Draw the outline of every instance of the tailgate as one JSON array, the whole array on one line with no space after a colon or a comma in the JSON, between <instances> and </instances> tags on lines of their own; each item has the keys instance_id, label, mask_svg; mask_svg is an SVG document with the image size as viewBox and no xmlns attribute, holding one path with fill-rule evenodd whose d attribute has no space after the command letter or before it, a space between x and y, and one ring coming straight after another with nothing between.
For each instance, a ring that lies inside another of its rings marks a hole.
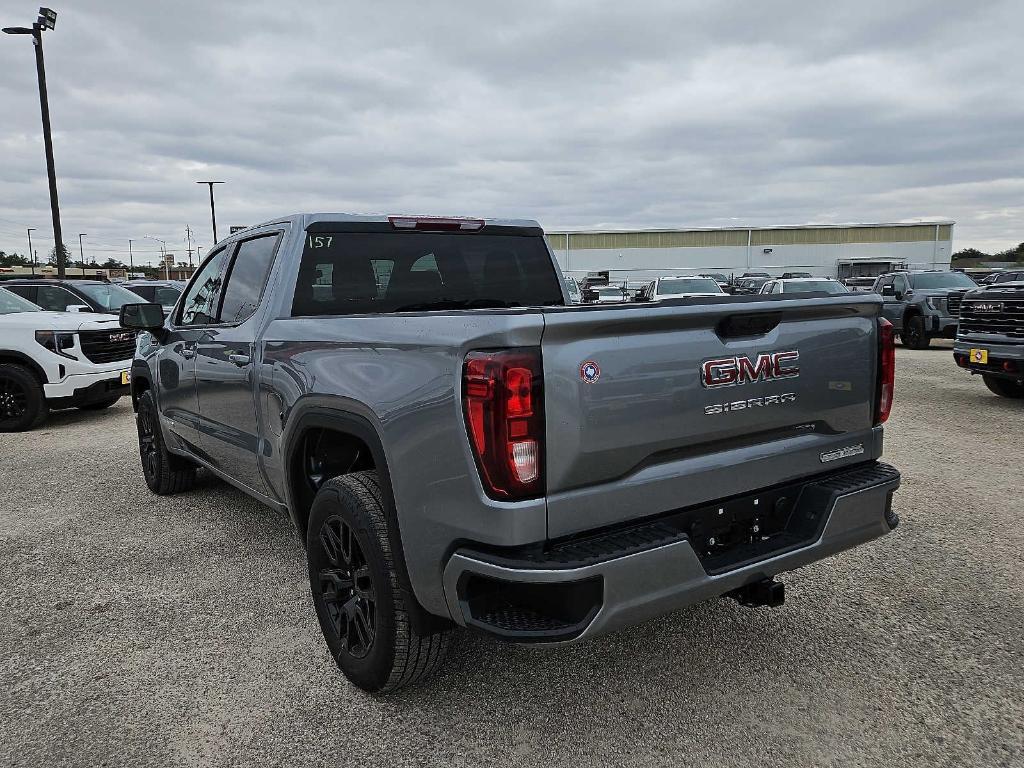
<instances>
[{"instance_id":1,"label":"tailgate","mask_svg":"<svg viewBox=\"0 0 1024 768\"><path fill-rule=\"evenodd\" d=\"M546 311L542 350L545 376L548 536L557 537L743 493L877 457L881 451L881 430L873 426L877 357L877 320L881 305L877 295L823 298L743 300L713 299L658 306L628 305L608 309L585 307Z\"/></svg>"}]
</instances>

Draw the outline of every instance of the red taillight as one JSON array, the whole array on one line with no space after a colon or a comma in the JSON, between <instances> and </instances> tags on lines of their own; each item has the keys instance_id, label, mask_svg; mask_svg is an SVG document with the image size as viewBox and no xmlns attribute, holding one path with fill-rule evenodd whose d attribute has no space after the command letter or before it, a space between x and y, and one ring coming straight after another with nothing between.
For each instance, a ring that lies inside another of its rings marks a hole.
<instances>
[{"instance_id":1,"label":"red taillight","mask_svg":"<svg viewBox=\"0 0 1024 768\"><path fill-rule=\"evenodd\" d=\"M875 420L876 425L886 422L889 418L893 402L895 374L895 336L892 324L884 318L879 318L879 350L878 383Z\"/></svg>"},{"instance_id":2,"label":"red taillight","mask_svg":"<svg viewBox=\"0 0 1024 768\"><path fill-rule=\"evenodd\" d=\"M504 500L516 500L541 495L543 490L542 453L544 432L541 358L538 349L517 349L488 352L471 352L466 356L463 379L463 405L468 435L484 488L489 497Z\"/></svg>"},{"instance_id":3,"label":"red taillight","mask_svg":"<svg viewBox=\"0 0 1024 768\"><path fill-rule=\"evenodd\" d=\"M390 216L388 218L393 228L426 231L473 231L480 230L485 224L484 220L477 219L442 217Z\"/></svg>"}]
</instances>

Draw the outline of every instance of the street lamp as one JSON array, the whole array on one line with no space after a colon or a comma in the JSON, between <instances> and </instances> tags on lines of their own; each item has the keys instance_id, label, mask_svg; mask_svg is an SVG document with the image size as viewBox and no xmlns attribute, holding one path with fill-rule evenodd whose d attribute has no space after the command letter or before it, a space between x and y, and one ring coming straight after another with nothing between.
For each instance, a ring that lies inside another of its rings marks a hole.
<instances>
[{"instance_id":1,"label":"street lamp","mask_svg":"<svg viewBox=\"0 0 1024 768\"><path fill-rule=\"evenodd\" d=\"M9 27L1 29L5 34L18 35L31 35L34 43L43 134L48 177L52 222L57 257L58 277L65 277L66 256L64 251L60 219L52 141L42 42L42 31L55 29L56 12L48 8L40 7L37 22L30 27Z\"/></svg>"},{"instance_id":2,"label":"street lamp","mask_svg":"<svg viewBox=\"0 0 1024 768\"><path fill-rule=\"evenodd\" d=\"M84 251L82 242L82 238L88 234L86 233L79 233L78 235L80 243L80 252L81 264L82 276L85 277L85 266Z\"/></svg>"},{"instance_id":3,"label":"street lamp","mask_svg":"<svg viewBox=\"0 0 1024 768\"><path fill-rule=\"evenodd\" d=\"M161 258L165 271L165 279L169 279L169 270L166 258L166 241L163 240L150 235L145 235L144 238L153 240L161 243Z\"/></svg>"},{"instance_id":4,"label":"street lamp","mask_svg":"<svg viewBox=\"0 0 1024 768\"><path fill-rule=\"evenodd\" d=\"M35 268L36 262L32 244L31 232L36 230L36 228L27 228L29 251L29 256L31 263L31 273L34 278L35 275Z\"/></svg>"},{"instance_id":5,"label":"street lamp","mask_svg":"<svg viewBox=\"0 0 1024 768\"><path fill-rule=\"evenodd\" d=\"M223 181L197 181L196 184L207 184L209 187L211 214L214 245L217 241L217 232L215 212L214 194L214 190L213 188L215 184L223 184Z\"/></svg>"}]
</instances>

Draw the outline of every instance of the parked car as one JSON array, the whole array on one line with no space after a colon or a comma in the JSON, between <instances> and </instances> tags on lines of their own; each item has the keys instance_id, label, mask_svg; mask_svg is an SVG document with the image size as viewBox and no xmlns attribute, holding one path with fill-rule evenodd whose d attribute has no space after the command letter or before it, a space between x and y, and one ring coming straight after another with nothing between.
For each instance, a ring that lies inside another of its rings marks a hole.
<instances>
[{"instance_id":1,"label":"parked car","mask_svg":"<svg viewBox=\"0 0 1024 768\"><path fill-rule=\"evenodd\" d=\"M46 310L55 311L80 311L110 314L118 314L120 307L127 303L138 303L139 295L117 284L90 279L20 278L4 281L4 287Z\"/></svg>"},{"instance_id":2,"label":"parked car","mask_svg":"<svg viewBox=\"0 0 1024 768\"><path fill-rule=\"evenodd\" d=\"M696 296L711 296L724 295L724 291L715 279L707 277L667 276L652 281L647 285L638 299L646 301L658 301L666 299L691 297Z\"/></svg>"},{"instance_id":3,"label":"parked car","mask_svg":"<svg viewBox=\"0 0 1024 768\"><path fill-rule=\"evenodd\" d=\"M358 686L371 691L394 690L436 670L455 626L465 626L504 640L536 644L578 641L726 593L747 605L779 605L784 587L772 577L888 533L899 522L890 506L900 473L879 461L893 392L894 350L878 297L847 295L786 301L786 312L769 312L777 297L694 304L570 306L557 265L536 222L304 214L274 220L218 242L168 319L153 303L122 307L122 324L142 332L131 376L144 479L160 495L188 489L200 465L293 520L306 546L312 599L327 644L340 669ZM374 279L381 260L391 267L386 287Z\"/></svg>"},{"instance_id":4,"label":"parked car","mask_svg":"<svg viewBox=\"0 0 1024 768\"><path fill-rule=\"evenodd\" d=\"M852 292L872 292L876 279L875 277L850 277L842 280L843 284Z\"/></svg>"},{"instance_id":5,"label":"parked car","mask_svg":"<svg viewBox=\"0 0 1024 768\"><path fill-rule=\"evenodd\" d=\"M742 278L737 281L734 286L733 293L737 295L747 295L759 293L762 286L772 278L767 277Z\"/></svg>"},{"instance_id":6,"label":"parked car","mask_svg":"<svg viewBox=\"0 0 1024 768\"><path fill-rule=\"evenodd\" d=\"M590 289L590 298L587 300L591 303L617 303L627 301L627 293L620 286L610 285L598 286Z\"/></svg>"},{"instance_id":7,"label":"parked car","mask_svg":"<svg viewBox=\"0 0 1024 768\"><path fill-rule=\"evenodd\" d=\"M187 284L183 281L133 280L121 283L122 286L141 297L147 302L160 304L167 313L171 310Z\"/></svg>"},{"instance_id":8,"label":"parked car","mask_svg":"<svg viewBox=\"0 0 1024 768\"><path fill-rule=\"evenodd\" d=\"M999 284L1009 282L1015 282L1024 281L1024 270L1005 270L994 274L988 284Z\"/></svg>"},{"instance_id":9,"label":"parked car","mask_svg":"<svg viewBox=\"0 0 1024 768\"><path fill-rule=\"evenodd\" d=\"M781 275L781 279L787 280L792 279L811 278L814 276L809 272L785 272Z\"/></svg>"},{"instance_id":10,"label":"parked car","mask_svg":"<svg viewBox=\"0 0 1024 768\"><path fill-rule=\"evenodd\" d=\"M954 357L958 365L982 377L990 391L1004 398L1024 399L1024 279L1013 282L1006 282L970 290L963 295L960 307L959 324L954 349Z\"/></svg>"},{"instance_id":11,"label":"parked car","mask_svg":"<svg viewBox=\"0 0 1024 768\"><path fill-rule=\"evenodd\" d=\"M0 286L0 432L16 432L38 427L45 421L50 410L75 407L90 410L106 409L128 392L130 363L135 349L135 333L121 328L117 319L105 314L57 312L45 311L13 291Z\"/></svg>"},{"instance_id":12,"label":"parked car","mask_svg":"<svg viewBox=\"0 0 1024 768\"><path fill-rule=\"evenodd\" d=\"M578 283L575 278L567 276L565 279L566 287L570 302L574 304L579 304L583 302L582 292L581 291Z\"/></svg>"},{"instance_id":13,"label":"parked car","mask_svg":"<svg viewBox=\"0 0 1024 768\"><path fill-rule=\"evenodd\" d=\"M760 294L767 294L821 292L832 294L843 294L851 291L839 281L829 278L780 279L768 280L760 287Z\"/></svg>"},{"instance_id":14,"label":"parked car","mask_svg":"<svg viewBox=\"0 0 1024 768\"><path fill-rule=\"evenodd\" d=\"M729 279L724 273L708 272L696 274L697 277L708 278L716 281L721 289L723 293L732 293L732 287Z\"/></svg>"},{"instance_id":15,"label":"parked car","mask_svg":"<svg viewBox=\"0 0 1024 768\"><path fill-rule=\"evenodd\" d=\"M904 346L915 349L926 349L935 337L955 338L958 320L956 313L949 310L949 297L951 292L960 294L977 287L970 277L960 272L952 271L899 271L878 277L872 290L883 297L883 314L894 326Z\"/></svg>"}]
</instances>

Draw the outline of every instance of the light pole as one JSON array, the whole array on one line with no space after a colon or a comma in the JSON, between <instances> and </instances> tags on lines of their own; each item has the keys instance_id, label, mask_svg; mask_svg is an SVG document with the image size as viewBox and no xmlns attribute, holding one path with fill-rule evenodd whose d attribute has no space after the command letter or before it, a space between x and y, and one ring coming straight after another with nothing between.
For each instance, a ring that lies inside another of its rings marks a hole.
<instances>
[{"instance_id":1,"label":"light pole","mask_svg":"<svg viewBox=\"0 0 1024 768\"><path fill-rule=\"evenodd\" d=\"M57 259L58 277L65 277L66 256L63 245L56 182L44 61L42 41L42 31L55 29L56 12L48 8L40 7L38 20L31 28L21 27L9 27L1 29L4 33L15 35L32 35L34 44L44 144L47 168L52 221Z\"/></svg>"},{"instance_id":2,"label":"light pole","mask_svg":"<svg viewBox=\"0 0 1024 768\"><path fill-rule=\"evenodd\" d=\"M129 279L131 279L131 276L134 271L133 262L132 239L128 239L129 249L129 257L130 261L129 272Z\"/></svg>"},{"instance_id":3,"label":"light pole","mask_svg":"<svg viewBox=\"0 0 1024 768\"><path fill-rule=\"evenodd\" d=\"M29 251L29 256L31 263L31 274L35 277L35 258L32 243L31 232L37 228L27 228Z\"/></svg>"},{"instance_id":4,"label":"light pole","mask_svg":"<svg viewBox=\"0 0 1024 768\"><path fill-rule=\"evenodd\" d=\"M207 184L209 187L211 214L214 245L218 241L217 232L215 211L214 192L213 188L215 184L223 184L223 181L197 181L196 184Z\"/></svg>"},{"instance_id":5,"label":"light pole","mask_svg":"<svg viewBox=\"0 0 1024 768\"><path fill-rule=\"evenodd\" d=\"M86 233L79 233L78 235L80 243L80 250L81 266L82 276L85 277L85 267L84 250L82 242L82 238L88 234Z\"/></svg>"},{"instance_id":6,"label":"light pole","mask_svg":"<svg viewBox=\"0 0 1024 768\"><path fill-rule=\"evenodd\" d=\"M149 235L144 236L144 237L161 243L161 258L165 271L165 279L169 279L169 271L166 259L166 241Z\"/></svg>"}]
</instances>

